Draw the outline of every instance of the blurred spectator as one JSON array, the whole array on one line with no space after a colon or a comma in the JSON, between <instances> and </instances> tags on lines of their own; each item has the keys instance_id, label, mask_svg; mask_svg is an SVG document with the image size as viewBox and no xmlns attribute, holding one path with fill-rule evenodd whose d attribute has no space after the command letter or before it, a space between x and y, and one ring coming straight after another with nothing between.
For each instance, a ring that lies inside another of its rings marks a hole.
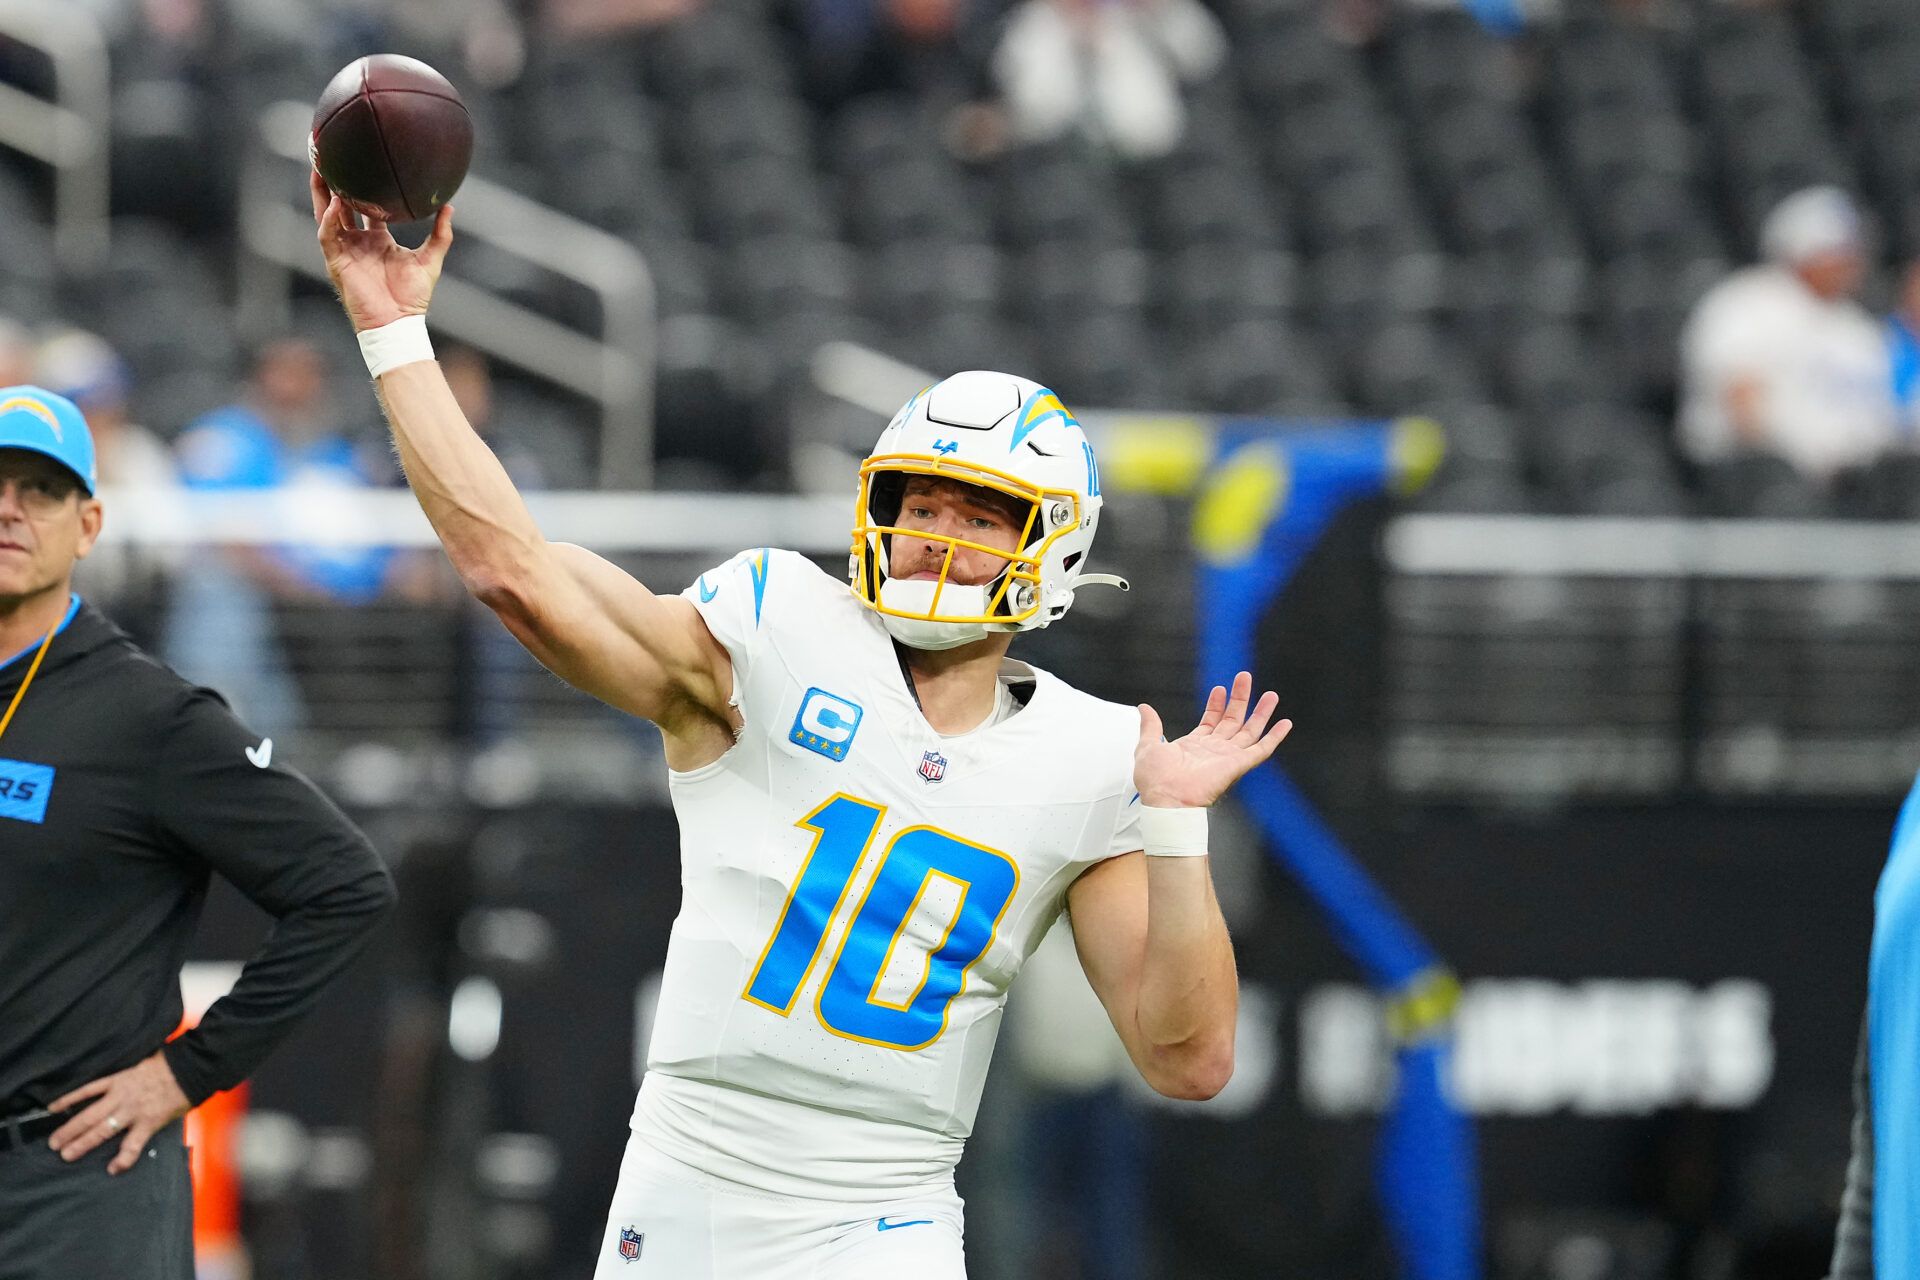
<instances>
[{"instance_id":1,"label":"blurred spectator","mask_svg":"<svg viewBox=\"0 0 1920 1280\"><path fill-rule=\"evenodd\" d=\"M1196 0L1027 0L1014 11L991 65L1007 109L1011 134L1016 143L1046 142L1078 129L1126 159L1151 159L1173 151L1184 131L1186 114L1179 86L1209 78L1223 65L1228 47L1219 21Z\"/></svg>"},{"instance_id":2,"label":"blurred spectator","mask_svg":"<svg viewBox=\"0 0 1920 1280\"><path fill-rule=\"evenodd\" d=\"M1898 417L1897 432L1910 447L1920 438L1920 260L1908 265L1902 279L1894 310L1886 323L1893 393Z\"/></svg>"},{"instance_id":3,"label":"blurred spectator","mask_svg":"<svg viewBox=\"0 0 1920 1280\"><path fill-rule=\"evenodd\" d=\"M32 336L25 326L8 316L0 315L0 386L14 386L33 383L36 373L35 350Z\"/></svg>"},{"instance_id":4,"label":"blurred spectator","mask_svg":"<svg viewBox=\"0 0 1920 1280\"><path fill-rule=\"evenodd\" d=\"M406 51L434 63L462 85L497 90L513 85L526 66L527 40L522 19L523 6L514 0L323 0L339 22L364 32L377 46Z\"/></svg>"},{"instance_id":5,"label":"blurred spectator","mask_svg":"<svg viewBox=\"0 0 1920 1280\"><path fill-rule=\"evenodd\" d=\"M175 488L179 481L170 451L155 433L129 419L130 372L107 341L86 331L67 330L48 339L37 352L37 383L72 400L85 416L94 437L101 483L112 488L163 491ZM137 546L117 537L110 522L93 552L76 570L76 583L87 598L104 607L143 644L156 642L166 576L177 560L153 546Z\"/></svg>"},{"instance_id":6,"label":"blurred spectator","mask_svg":"<svg viewBox=\"0 0 1920 1280\"><path fill-rule=\"evenodd\" d=\"M188 678L210 682L215 674L237 709L267 733L296 731L304 719L301 701L276 638L272 605L277 601L369 602L384 593L399 561L391 548L295 545L271 546L231 547L221 556L202 556L178 576L163 648L167 661ZM208 415L182 433L176 447L182 479L190 489L280 489L296 502L320 502L374 485L382 474L378 460L359 452L340 429L328 392L328 370L320 350L305 340L287 338L260 348L245 399Z\"/></svg>"},{"instance_id":7,"label":"blurred spectator","mask_svg":"<svg viewBox=\"0 0 1920 1280\"><path fill-rule=\"evenodd\" d=\"M390 471L376 452L357 447L342 430L329 394L329 372L320 349L303 339L282 339L266 345L257 356L248 395L243 401L212 412L186 430L176 444L182 478L191 489L279 489L321 500L331 493L378 486ZM331 598L346 603L365 603L383 594L396 556L389 548L287 546L255 559L248 572L259 584L282 596Z\"/></svg>"},{"instance_id":8,"label":"blurred spectator","mask_svg":"<svg viewBox=\"0 0 1920 1280\"><path fill-rule=\"evenodd\" d=\"M556 33L564 37L589 36L656 27L684 16L700 7L705 0L544 0L546 21Z\"/></svg>"},{"instance_id":9,"label":"blurred spectator","mask_svg":"<svg viewBox=\"0 0 1920 1280\"><path fill-rule=\"evenodd\" d=\"M815 100L826 108L867 93L908 92L923 100L975 97L980 59L963 49L980 24L968 21L979 9L963 0L804 0L799 9L806 39L809 91Z\"/></svg>"},{"instance_id":10,"label":"blurred spectator","mask_svg":"<svg viewBox=\"0 0 1920 1280\"><path fill-rule=\"evenodd\" d=\"M127 488L167 488L179 482L172 454L157 434L130 420L130 374L124 362L102 337L80 330L65 330L47 339L37 351L36 367L39 384L72 400L84 413L95 440L102 484Z\"/></svg>"},{"instance_id":11,"label":"blurred spectator","mask_svg":"<svg viewBox=\"0 0 1920 1280\"><path fill-rule=\"evenodd\" d=\"M1689 319L1681 340L1682 380L1680 435L1686 451L1696 462L1715 463L1747 451L1781 456L1809 479L1825 482L1841 469L1868 462L1887 448L1894 435L1888 352L1880 329L1856 299L1866 267L1861 216L1849 196L1834 187L1814 187L1790 195L1769 214L1761 233L1766 263L1738 271L1708 292Z\"/></svg>"}]
</instances>

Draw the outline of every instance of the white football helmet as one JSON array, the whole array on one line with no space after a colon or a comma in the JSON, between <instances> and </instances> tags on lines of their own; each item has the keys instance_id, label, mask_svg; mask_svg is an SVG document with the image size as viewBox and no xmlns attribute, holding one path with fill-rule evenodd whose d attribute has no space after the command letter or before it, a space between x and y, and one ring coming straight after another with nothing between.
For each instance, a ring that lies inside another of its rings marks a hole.
<instances>
[{"instance_id":1,"label":"white football helmet","mask_svg":"<svg viewBox=\"0 0 1920 1280\"><path fill-rule=\"evenodd\" d=\"M1031 381L1004 373L972 371L956 374L920 392L895 416L860 469L849 573L855 595L878 614L895 640L917 649L950 649L994 632L1017 632L1046 626L1066 614L1078 585L1096 583L1128 588L1123 578L1084 572L1102 503L1094 451L1078 423L1053 392ZM951 537L895 527L909 475L938 476L1006 494L1026 506L1025 525L1014 553ZM897 533L948 545L938 580L890 579L890 538ZM969 585L948 581L956 550L966 547L1009 558L1007 568L989 584Z\"/></svg>"}]
</instances>

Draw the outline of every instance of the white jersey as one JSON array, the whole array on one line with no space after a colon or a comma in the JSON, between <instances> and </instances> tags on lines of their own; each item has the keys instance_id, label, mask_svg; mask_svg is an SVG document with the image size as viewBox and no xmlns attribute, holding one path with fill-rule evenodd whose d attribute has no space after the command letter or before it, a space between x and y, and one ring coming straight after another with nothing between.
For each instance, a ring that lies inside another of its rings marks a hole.
<instances>
[{"instance_id":1,"label":"white jersey","mask_svg":"<svg viewBox=\"0 0 1920 1280\"><path fill-rule=\"evenodd\" d=\"M1131 775L1139 712L1082 694L1043 672L1009 662L1008 675L1032 680L1025 706L1009 718L958 737L942 737L923 719L881 621L838 582L797 553L746 552L699 579L686 593L730 656L743 734L720 761L669 778L681 835L683 902L672 933L635 1133L673 1158L772 1193L875 1200L948 1181L975 1116L1010 982L1061 911L1068 885L1091 864L1141 847Z\"/></svg>"}]
</instances>

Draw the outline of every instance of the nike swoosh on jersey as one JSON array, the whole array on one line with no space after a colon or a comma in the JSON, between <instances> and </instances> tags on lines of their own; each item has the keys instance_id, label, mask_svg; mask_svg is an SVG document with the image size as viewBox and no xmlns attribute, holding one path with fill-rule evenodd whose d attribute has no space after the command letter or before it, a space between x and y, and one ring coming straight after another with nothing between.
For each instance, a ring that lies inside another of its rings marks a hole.
<instances>
[{"instance_id":1,"label":"nike swoosh on jersey","mask_svg":"<svg viewBox=\"0 0 1920 1280\"><path fill-rule=\"evenodd\" d=\"M712 601L718 592L718 585L709 587L703 574L698 581L700 599L703 603Z\"/></svg>"},{"instance_id":2,"label":"nike swoosh on jersey","mask_svg":"<svg viewBox=\"0 0 1920 1280\"><path fill-rule=\"evenodd\" d=\"M248 759L257 768L266 769L271 761L273 749L273 741L269 736L257 747L249 747L244 751Z\"/></svg>"},{"instance_id":3,"label":"nike swoosh on jersey","mask_svg":"<svg viewBox=\"0 0 1920 1280\"><path fill-rule=\"evenodd\" d=\"M884 1231L920 1225L931 1225L933 1220L912 1220L896 1222L890 1222L884 1217L877 1221L877 1227L878 1231Z\"/></svg>"}]
</instances>

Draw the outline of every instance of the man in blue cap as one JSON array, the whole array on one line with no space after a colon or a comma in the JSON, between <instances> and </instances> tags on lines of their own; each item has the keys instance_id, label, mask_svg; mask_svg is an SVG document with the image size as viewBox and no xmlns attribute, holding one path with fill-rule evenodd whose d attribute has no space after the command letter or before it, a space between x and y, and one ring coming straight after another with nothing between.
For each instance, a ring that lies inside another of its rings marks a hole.
<instances>
[{"instance_id":1,"label":"man in blue cap","mask_svg":"<svg viewBox=\"0 0 1920 1280\"><path fill-rule=\"evenodd\" d=\"M0 387L0 904L0 1196L0 1275L7 1280L192 1280L191 1189L179 1121L190 1107L245 1078L361 949L393 899L391 880L366 840L330 802L235 719L217 693L190 685L148 656L71 590L73 566L92 549L102 527L94 448L85 420L71 401L32 386ZM178 973L215 870L276 919L270 938L196 1028L170 1040L182 1017Z\"/></svg>"},{"instance_id":2,"label":"man in blue cap","mask_svg":"<svg viewBox=\"0 0 1920 1280\"><path fill-rule=\"evenodd\" d=\"M29 387L0 388L0 490L13 480L20 519L15 529L0 515L0 655L10 655L59 623L73 610L65 587L73 563L89 553L101 529L102 508L93 494L97 486L97 467L92 439L82 414L69 400Z\"/></svg>"}]
</instances>

